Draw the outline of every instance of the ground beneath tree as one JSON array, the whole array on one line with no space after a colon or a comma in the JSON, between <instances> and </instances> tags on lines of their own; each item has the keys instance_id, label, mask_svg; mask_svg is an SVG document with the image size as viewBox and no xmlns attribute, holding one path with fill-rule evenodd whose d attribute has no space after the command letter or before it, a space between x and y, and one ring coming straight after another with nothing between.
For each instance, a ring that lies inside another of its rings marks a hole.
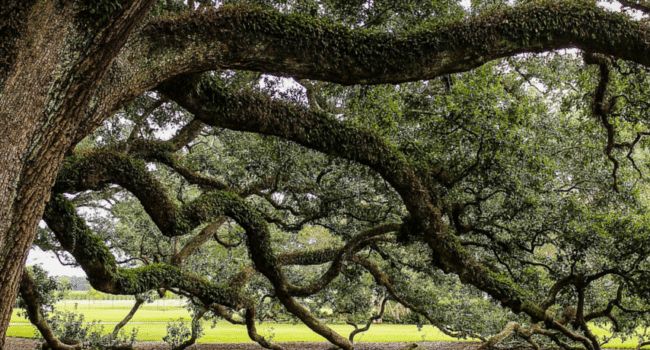
<instances>
[{"instance_id":1,"label":"ground beneath tree","mask_svg":"<svg viewBox=\"0 0 650 350\"><path fill-rule=\"evenodd\" d=\"M195 344L187 350L259 350L264 348L254 343L217 343L215 344ZM474 342L415 342L419 345L430 350L474 350L481 344ZM4 350L33 350L38 349L40 342L33 339L23 338L15 338L7 337ZM400 342L384 343L362 342L356 345L356 350L398 350L414 342ZM294 342L292 343L277 343L287 350L326 350L330 348L332 344L324 342ZM134 346L139 350L168 350L171 348L167 344L158 342L139 342Z\"/></svg>"}]
</instances>

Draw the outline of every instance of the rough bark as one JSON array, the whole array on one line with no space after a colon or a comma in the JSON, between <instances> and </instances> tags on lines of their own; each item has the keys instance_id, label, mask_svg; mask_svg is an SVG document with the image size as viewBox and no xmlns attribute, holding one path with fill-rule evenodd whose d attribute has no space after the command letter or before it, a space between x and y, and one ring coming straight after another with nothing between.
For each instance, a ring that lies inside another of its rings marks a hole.
<instances>
[{"instance_id":1,"label":"rough bark","mask_svg":"<svg viewBox=\"0 0 650 350\"><path fill-rule=\"evenodd\" d=\"M11 43L10 64L3 65L2 88L0 95L0 155L3 170L0 180L0 295L4 296L0 302L0 349L4 343L4 338L22 274L23 264L34 237L36 225L50 196L50 191L65 154L72 144L81 119L87 112L102 79L125 42L155 2L151 0L132 0L123 2L121 9L110 17L103 28L90 28L76 16L77 3L71 2L42 1L27 2L28 6L12 14L21 16L14 19L21 23L21 31L16 38L8 38ZM9 1L2 4L3 16L6 9L16 5L17 1Z\"/></svg>"},{"instance_id":2,"label":"rough bark","mask_svg":"<svg viewBox=\"0 0 650 350\"><path fill-rule=\"evenodd\" d=\"M647 27L624 16L606 11L589 1L564 0L553 2L537 2L437 26L426 27L414 32L387 34L349 30L343 26L331 25L303 16L284 16L272 11L243 6L196 12L174 18L164 18L148 24L138 35L138 43L146 43L130 55L148 58L132 64L128 69L139 76L142 86L151 86L174 75L204 71L216 67L259 71L273 74L336 82L344 85L390 83L428 79L447 74L470 70L490 61L524 52L539 52L557 49L577 47L586 51L599 52L645 65L649 64L647 37ZM174 57L165 63L156 62L161 57Z\"/></svg>"}]
</instances>

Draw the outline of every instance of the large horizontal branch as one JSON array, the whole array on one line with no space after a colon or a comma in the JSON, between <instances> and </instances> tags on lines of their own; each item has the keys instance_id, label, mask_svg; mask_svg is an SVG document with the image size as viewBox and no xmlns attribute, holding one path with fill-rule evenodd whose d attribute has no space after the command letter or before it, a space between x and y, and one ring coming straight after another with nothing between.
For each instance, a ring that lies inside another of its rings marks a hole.
<instances>
[{"instance_id":1,"label":"large horizontal branch","mask_svg":"<svg viewBox=\"0 0 650 350\"><path fill-rule=\"evenodd\" d=\"M338 120L323 112L311 110L279 101L273 101L265 95L253 93L232 91L206 76L198 83L195 76L188 76L173 81L160 87L160 91L189 111L198 119L211 126L275 136L283 138L324 153L352 160L369 167L383 176L403 198L411 198L405 204L409 210L413 209L410 204L419 205L423 202L428 202L432 190L426 188L404 156L391 144L382 137L371 130Z\"/></svg>"},{"instance_id":2,"label":"large horizontal branch","mask_svg":"<svg viewBox=\"0 0 650 350\"><path fill-rule=\"evenodd\" d=\"M352 160L371 168L384 178L399 194L410 215L400 231L409 236L423 236L432 250L432 261L436 267L458 274L462 282L472 284L517 312L524 311L538 321L546 319L546 312L526 300L522 290L505 276L495 273L475 260L471 254L463 248L460 242L442 220L434 186L424 184L433 181L426 170L415 170L401 153L380 136L372 131L336 119L324 113L272 100L265 96L252 93L229 91L214 80L204 79L197 83L191 76L160 86L160 91L194 114L196 118L211 126L277 136L324 153Z\"/></svg>"},{"instance_id":3,"label":"large horizontal branch","mask_svg":"<svg viewBox=\"0 0 650 350\"><path fill-rule=\"evenodd\" d=\"M470 70L492 60L525 52L536 52L575 47L592 52L597 52L636 62L648 66L650 62L647 27L622 14L609 12L595 6L593 1L566 0L558 1L537 2L439 25L431 25L409 32L381 33L364 30L351 30L341 25L331 24L305 16L281 14L275 11L247 6L228 6L153 20L142 29L122 53L121 70L132 74L133 86L151 87L159 82L180 74L227 68L257 71L279 75L329 81L347 85L359 84L395 83L428 79L447 74Z\"/></svg>"},{"instance_id":4,"label":"large horizontal branch","mask_svg":"<svg viewBox=\"0 0 650 350\"><path fill-rule=\"evenodd\" d=\"M278 75L350 84L396 83L429 79L452 73L470 70L493 60L526 52L537 52L576 47L586 51L600 53L650 66L648 27L622 14L609 12L595 6L592 1L563 0L551 2L537 2L444 24L427 26L411 32L381 33L351 29L298 15L284 15L272 10L243 6L227 6L152 20L132 37L117 57L101 84L94 107L88 110L75 138L75 144L98 126L101 121L132 101L139 95L163 82L184 74L226 69L251 70Z\"/></svg>"}]
</instances>

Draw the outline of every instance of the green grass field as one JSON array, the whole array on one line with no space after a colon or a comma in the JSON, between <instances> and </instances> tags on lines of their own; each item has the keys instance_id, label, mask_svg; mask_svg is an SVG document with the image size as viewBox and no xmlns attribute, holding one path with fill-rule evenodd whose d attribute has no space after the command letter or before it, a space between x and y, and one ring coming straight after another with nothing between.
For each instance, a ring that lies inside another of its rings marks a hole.
<instances>
[{"instance_id":1,"label":"green grass field","mask_svg":"<svg viewBox=\"0 0 650 350\"><path fill-rule=\"evenodd\" d=\"M135 327L139 328L137 341L160 341L165 336L168 322L177 320L182 316L187 323L191 320L191 316L182 306L182 302L177 300L169 300L143 305L130 322L124 329L128 333ZM57 304L57 310L75 310L84 315L86 321L100 320L103 324L105 333L111 331L116 323L122 320L132 307L134 301L89 301L85 300L75 301L68 301ZM446 336L430 326L424 327L420 332L415 325L395 325L383 324L372 326L369 331L355 337L355 341L377 341L381 342L398 341L416 341L455 340ZM257 326L258 332L268 338L272 336L274 341L324 341L324 339L313 332L303 325L265 323ZM231 324L221 320L213 329L210 322L204 323L205 335L198 341L203 343L220 342L252 342L247 334L245 326ZM11 321L13 325L9 327L7 336L24 337L34 337L34 327L24 318L17 316L18 310L14 310ZM352 331L353 327L346 325L330 325L334 330L346 336Z\"/></svg>"},{"instance_id":2,"label":"green grass field","mask_svg":"<svg viewBox=\"0 0 650 350\"><path fill-rule=\"evenodd\" d=\"M131 321L124 329L128 333L135 327L139 328L137 340L142 341L160 341L165 336L168 322L175 321L182 317L189 322L191 318L189 313L182 307L182 302L178 300L165 300L143 305ZM457 340L446 336L431 326L425 326L419 331L415 325L376 324L371 326L370 330L355 337L355 341L389 342L398 341L444 341ZM84 314L86 321L100 320L103 324L105 333L112 331L115 324L123 319L133 305L133 301L124 300L108 301L68 301L57 304L57 310L75 310L80 313ZM287 324L265 323L258 325L258 332L268 339L279 342L302 341L324 341L324 339L301 324L297 325ZM210 322L204 322L205 335L197 342L206 343L228 343L251 342L244 326L230 324L221 320L213 329ZM15 309L7 335L15 337L34 337L35 328L24 318L17 316ZM605 347L628 348L634 348L637 344L637 340L628 340L624 342L615 339ZM353 327L346 325L329 325L333 330L346 337L352 331ZM598 329L594 333L604 335L606 331Z\"/></svg>"}]
</instances>

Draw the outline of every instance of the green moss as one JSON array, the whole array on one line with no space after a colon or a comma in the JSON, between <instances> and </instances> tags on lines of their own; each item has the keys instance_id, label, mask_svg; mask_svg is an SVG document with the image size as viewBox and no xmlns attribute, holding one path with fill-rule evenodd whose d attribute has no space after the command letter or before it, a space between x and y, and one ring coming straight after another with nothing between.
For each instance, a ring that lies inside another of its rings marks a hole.
<instances>
[{"instance_id":1,"label":"green moss","mask_svg":"<svg viewBox=\"0 0 650 350\"><path fill-rule=\"evenodd\" d=\"M66 250L71 251L79 263L84 264L100 265L104 266L108 269L113 269L116 265L115 259L100 237L93 234L86 224L85 220L77 215L75 206L60 194L54 194L51 199L46 209L48 215L58 221L54 226L61 226L58 230L54 230L59 240Z\"/></svg>"},{"instance_id":2,"label":"green moss","mask_svg":"<svg viewBox=\"0 0 650 350\"><path fill-rule=\"evenodd\" d=\"M223 305L233 306L241 302L240 298L236 290L232 290L225 285L218 285L205 280L186 274L178 267L165 264L152 264L131 269L118 268L115 279L118 290L124 294L134 294L143 293L152 289L159 288L176 288L182 290L187 291L205 301L214 302Z\"/></svg>"},{"instance_id":3,"label":"green moss","mask_svg":"<svg viewBox=\"0 0 650 350\"><path fill-rule=\"evenodd\" d=\"M85 22L92 26L99 27L106 23L112 14L112 13L121 8L120 0L82 0L80 3L79 17Z\"/></svg>"}]
</instances>

